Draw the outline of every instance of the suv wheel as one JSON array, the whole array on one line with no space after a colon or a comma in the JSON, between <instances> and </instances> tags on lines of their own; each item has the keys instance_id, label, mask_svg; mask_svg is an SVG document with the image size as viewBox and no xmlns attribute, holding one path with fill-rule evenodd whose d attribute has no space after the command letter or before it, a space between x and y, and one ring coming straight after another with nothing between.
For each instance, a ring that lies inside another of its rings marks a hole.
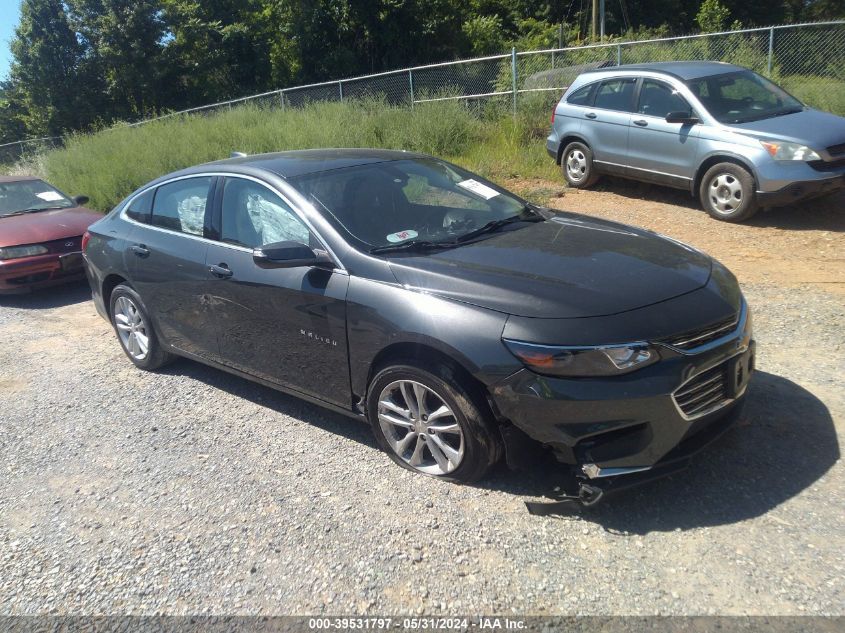
<instances>
[{"instance_id":1,"label":"suv wheel","mask_svg":"<svg viewBox=\"0 0 845 633\"><path fill-rule=\"evenodd\" d=\"M754 215L758 208L755 198L753 177L747 170L733 163L720 163L710 168L705 174L701 181L699 193L700 200L705 210L713 217L720 220L731 222L741 222L748 219Z\"/></svg>"},{"instance_id":2,"label":"suv wheel","mask_svg":"<svg viewBox=\"0 0 845 633\"><path fill-rule=\"evenodd\" d=\"M586 188L592 185L597 181L599 177L594 168L592 152L586 145L580 142L572 142L567 145L562 153L561 162L561 168L564 176L569 185L574 188Z\"/></svg>"},{"instance_id":3,"label":"suv wheel","mask_svg":"<svg viewBox=\"0 0 845 633\"><path fill-rule=\"evenodd\" d=\"M111 321L123 349L131 361L138 367L145 370L154 370L171 361L174 357L163 349L153 329L149 318L137 293L130 287L124 284L119 284L112 292L110 300L110 309Z\"/></svg>"},{"instance_id":4,"label":"suv wheel","mask_svg":"<svg viewBox=\"0 0 845 633\"><path fill-rule=\"evenodd\" d=\"M481 478L502 454L501 442L486 407L479 406L452 370L444 365L434 365L423 368L403 362L381 369L373 379L368 390L367 411L374 433L381 448L399 465L409 470L449 481L471 482Z\"/></svg>"}]
</instances>

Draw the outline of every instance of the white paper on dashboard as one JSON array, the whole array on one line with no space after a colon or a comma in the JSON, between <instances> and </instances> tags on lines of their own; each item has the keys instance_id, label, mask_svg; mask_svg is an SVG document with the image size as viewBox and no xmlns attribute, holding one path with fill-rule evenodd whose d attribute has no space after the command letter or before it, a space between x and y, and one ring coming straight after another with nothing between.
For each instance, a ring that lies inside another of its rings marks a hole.
<instances>
[{"instance_id":1,"label":"white paper on dashboard","mask_svg":"<svg viewBox=\"0 0 845 633\"><path fill-rule=\"evenodd\" d=\"M46 192L37 193L36 195L43 200L48 201L58 201L63 199L62 195L56 192L52 191L44 191Z\"/></svg>"},{"instance_id":2,"label":"white paper on dashboard","mask_svg":"<svg viewBox=\"0 0 845 633\"><path fill-rule=\"evenodd\" d=\"M499 192L473 179L470 179L457 183L459 186L476 194L487 200L499 195Z\"/></svg>"}]
</instances>

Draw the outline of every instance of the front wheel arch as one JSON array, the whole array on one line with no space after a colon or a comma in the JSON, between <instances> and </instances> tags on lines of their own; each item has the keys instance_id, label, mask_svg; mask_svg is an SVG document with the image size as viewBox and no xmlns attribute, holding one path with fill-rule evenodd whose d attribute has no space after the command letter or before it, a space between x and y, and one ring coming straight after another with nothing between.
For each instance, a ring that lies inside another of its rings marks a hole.
<instances>
[{"instance_id":1,"label":"front wheel arch","mask_svg":"<svg viewBox=\"0 0 845 633\"><path fill-rule=\"evenodd\" d=\"M719 163L733 163L747 171L753 179L755 192L758 186L759 181L754 168L749 162L739 157L729 154L715 154L702 161L697 170L694 178L691 184L690 192L693 197L697 197L700 189L702 179L709 169Z\"/></svg>"}]
</instances>

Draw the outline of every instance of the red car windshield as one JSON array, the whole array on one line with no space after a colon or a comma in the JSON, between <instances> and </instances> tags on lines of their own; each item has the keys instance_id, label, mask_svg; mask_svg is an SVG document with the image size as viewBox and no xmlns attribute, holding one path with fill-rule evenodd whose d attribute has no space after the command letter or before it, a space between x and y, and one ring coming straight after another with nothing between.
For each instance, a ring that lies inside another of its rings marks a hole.
<instances>
[{"instance_id":1,"label":"red car windshield","mask_svg":"<svg viewBox=\"0 0 845 633\"><path fill-rule=\"evenodd\" d=\"M23 181L4 182L0 183L0 217L47 210L51 209L72 207L76 204L65 195L41 180L21 180Z\"/></svg>"}]
</instances>

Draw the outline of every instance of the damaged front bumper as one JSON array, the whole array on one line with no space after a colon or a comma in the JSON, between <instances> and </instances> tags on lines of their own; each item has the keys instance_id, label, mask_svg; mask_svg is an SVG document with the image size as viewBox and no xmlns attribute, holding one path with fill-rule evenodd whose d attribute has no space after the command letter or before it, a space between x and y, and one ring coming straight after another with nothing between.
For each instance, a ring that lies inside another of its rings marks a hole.
<instances>
[{"instance_id":1,"label":"damaged front bumper","mask_svg":"<svg viewBox=\"0 0 845 633\"><path fill-rule=\"evenodd\" d=\"M717 437L729 427L741 407L755 362L755 350L747 310L743 310L737 326L732 333L702 349L687 352L667 347L660 349L661 362L623 376L598 378L560 378L543 376L524 369L510 376L492 389L493 400L501 416L529 438L551 448L559 462L569 465L582 485L576 493L588 504L593 496L600 497L604 491L644 482L685 467L691 455Z\"/></svg>"}]
</instances>

